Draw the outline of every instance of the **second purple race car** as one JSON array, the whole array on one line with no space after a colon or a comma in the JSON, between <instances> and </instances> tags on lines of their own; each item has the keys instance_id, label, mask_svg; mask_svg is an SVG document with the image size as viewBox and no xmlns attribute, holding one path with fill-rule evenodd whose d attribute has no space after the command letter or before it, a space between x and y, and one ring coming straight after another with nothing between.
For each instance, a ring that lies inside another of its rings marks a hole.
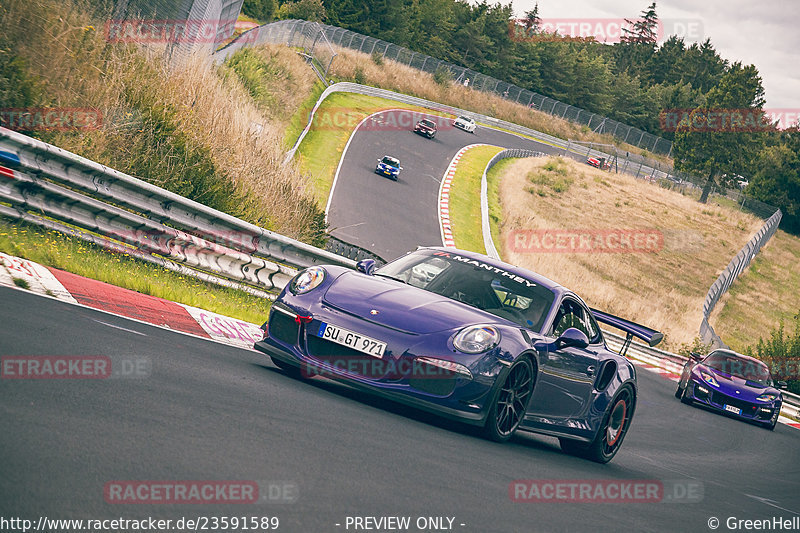
<instances>
[{"instance_id":1,"label":"second purple race car","mask_svg":"<svg viewBox=\"0 0 800 533\"><path fill-rule=\"evenodd\" d=\"M393 400L481 427L488 439L508 441L518 429L557 436L564 451L603 463L612 459L621 446L635 412L638 393L634 366L624 357L609 350L597 322L603 322L628 332L628 344L634 335L655 346L663 335L649 328L590 309L575 293L533 272L474 253L444 248L420 248L376 270L374 260L360 261L357 272L338 266L311 266L294 277L272 306L263 339L254 346L269 356L278 367L297 377L324 376Z\"/></svg>"},{"instance_id":2,"label":"second purple race car","mask_svg":"<svg viewBox=\"0 0 800 533\"><path fill-rule=\"evenodd\" d=\"M775 428L780 412L783 399L779 388L786 388L786 383L781 381L774 382L767 365L760 360L728 350L718 349L705 356L693 353L685 365L675 395L685 403L698 405L728 414L737 418L753 422L771 430Z\"/></svg>"}]
</instances>

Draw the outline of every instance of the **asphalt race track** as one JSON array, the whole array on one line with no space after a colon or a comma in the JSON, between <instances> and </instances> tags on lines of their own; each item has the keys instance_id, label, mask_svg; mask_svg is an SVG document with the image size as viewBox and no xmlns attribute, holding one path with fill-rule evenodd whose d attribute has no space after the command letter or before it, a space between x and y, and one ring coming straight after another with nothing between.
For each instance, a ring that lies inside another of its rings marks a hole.
<instances>
[{"instance_id":1,"label":"asphalt race track","mask_svg":"<svg viewBox=\"0 0 800 533\"><path fill-rule=\"evenodd\" d=\"M563 152L555 147L508 133L479 126L474 135L453 127L450 120L443 123L440 118L415 112L394 110L375 114L362 123L352 138L344 154L328 212L328 221L331 234L344 241L369 250L388 261L422 245L442 245L437 208L439 187L449 163L458 150L467 145L479 143L495 145L505 148L521 148L549 153ZM385 155L391 155L400 159L402 168L398 183L374 173L377 160ZM414 133L413 126L422 116L437 120L439 131L432 140Z\"/></svg>"},{"instance_id":2,"label":"asphalt race track","mask_svg":"<svg viewBox=\"0 0 800 533\"><path fill-rule=\"evenodd\" d=\"M285 376L257 352L229 347L13 289L0 288L1 355L100 355L138 358L152 362L148 373L137 378L68 380L0 380L0 405L0 517L101 518L278 516L281 531L302 532L355 531L345 527L347 517L378 516L441 517L454 517L452 530L468 532L598 531L708 531L709 517L750 519L793 518L800 509L800 431L779 424L774 432L681 404L673 395L675 384L647 371L639 371L639 401L632 427L620 452L609 465L600 465L562 454L555 439L524 434L503 445L479 438L472 429L380 400L324 380L302 381ZM105 484L128 480L257 480L262 486L291 487L293 503L188 505L114 504L104 501ZM514 503L509 497L509 484L518 479L546 480L656 480L670 487L690 487L696 503Z\"/></svg>"}]
</instances>

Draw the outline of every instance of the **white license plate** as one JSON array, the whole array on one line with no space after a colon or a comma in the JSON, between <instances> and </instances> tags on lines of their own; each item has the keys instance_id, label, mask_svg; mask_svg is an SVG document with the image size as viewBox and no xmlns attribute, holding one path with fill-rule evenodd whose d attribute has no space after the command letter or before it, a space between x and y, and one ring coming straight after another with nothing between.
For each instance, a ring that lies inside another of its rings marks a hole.
<instances>
[{"instance_id":1,"label":"white license plate","mask_svg":"<svg viewBox=\"0 0 800 533\"><path fill-rule=\"evenodd\" d=\"M382 358L386 347L386 343L365 336L327 323L321 323L317 336L356 350L377 358Z\"/></svg>"},{"instance_id":2,"label":"white license plate","mask_svg":"<svg viewBox=\"0 0 800 533\"><path fill-rule=\"evenodd\" d=\"M724 407L725 410L733 413L738 415L741 414L741 409L725 404Z\"/></svg>"}]
</instances>

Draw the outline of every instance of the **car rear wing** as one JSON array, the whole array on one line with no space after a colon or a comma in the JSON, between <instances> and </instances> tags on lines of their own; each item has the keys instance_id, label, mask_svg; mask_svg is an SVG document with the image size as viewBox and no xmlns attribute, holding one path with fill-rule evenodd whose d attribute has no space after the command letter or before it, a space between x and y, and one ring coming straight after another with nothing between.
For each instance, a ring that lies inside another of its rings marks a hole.
<instances>
[{"instance_id":1,"label":"car rear wing","mask_svg":"<svg viewBox=\"0 0 800 533\"><path fill-rule=\"evenodd\" d=\"M664 339L662 333L647 327L625 319L592 308L591 310L597 321L621 330L626 332L626 339L620 350L620 355L625 355L632 341L632 337L636 337L646 342L650 347L654 347Z\"/></svg>"}]
</instances>

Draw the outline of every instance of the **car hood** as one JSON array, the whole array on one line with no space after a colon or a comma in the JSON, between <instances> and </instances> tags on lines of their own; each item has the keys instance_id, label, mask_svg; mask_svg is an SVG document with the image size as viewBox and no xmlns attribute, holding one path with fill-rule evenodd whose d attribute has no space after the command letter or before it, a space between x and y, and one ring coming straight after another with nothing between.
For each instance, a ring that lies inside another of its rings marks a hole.
<instances>
[{"instance_id":1,"label":"car hood","mask_svg":"<svg viewBox=\"0 0 800 533\"><path fill-rule=\"evenodd\" d=\"M466 325L499 321L497 317L464 304L400 282L353 272L348 272L338 277L331 285L323 296L323 301L337 308L370 321L389 327L410 333L425 334L455 329Z\"/></svg>"},{"instance_id":2,"label":"car hood","mask_svg":"<svg viewBox=\"0 0 800 533\"><path fill-rule=\"evenodd\" d=\"M768 386L766 387L757 386L753 384L749 384L747 380L736 376L732 376L703 365L697 368L698 372L701 370L713 374L719 385L719 389L724 393L734 397L740 398L745 401L754 402L756 397L766 393L779 395L780 393L777 389Z\"/></svg>"}]
</instances>

